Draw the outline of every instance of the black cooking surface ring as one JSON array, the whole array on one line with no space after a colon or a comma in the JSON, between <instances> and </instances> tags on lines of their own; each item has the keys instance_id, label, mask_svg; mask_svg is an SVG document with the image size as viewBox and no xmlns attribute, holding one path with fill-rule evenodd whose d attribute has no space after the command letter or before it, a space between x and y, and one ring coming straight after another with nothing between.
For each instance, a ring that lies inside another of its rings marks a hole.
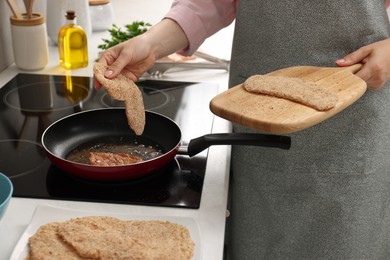
<instances>
[{"instance_id":1,"label":"black cooking surface ring","mask_svg":"<svg viewBox=\"0 0 390 260\"><path fill-rule=\"evenodd\" d=\"M180 167L175 159L167 167L148 176L140 179L116 182L103 182L87 180L76 177L60 170L54 166L50 166L46 180L49 194L54 197L58 198L77 197L78 199L93 200L101 200L114 201L119 196L137 201L138 203L142 202L153 203L162 203L170 198L173 187L167 188L172 178L179 178L173 183L176 183L175 188L180 189L180 183L184 182L180 179L184 176L180 172ZM70 186L72 190L68 190Z\"/></svg>"},{"instance_id":2,"label":"black cooking surface ring","mask_svg":"<svg viewBox=\"0 0 390 260\"><path fill-rule=\"evenodd\" d=\"M42 165L47 159L45 152L42 146L38 143L32 141L15 139L9 139L7 140L0 140L0 171L6 175L11 178L31 173Z\"/></svg>"},{"instance_id":3,"label":"black cooking surface ring","mask_svg":"<svg viewBox=\"0 0 390 260\"><path fill-rule=\"evenodd\" d=\"M166 93L160 90L146 87L145 86L142 90L144 98L144 105L146 110L153 110L155 111L163 107L167 106L171 101L172 103L172 97ZM124 103L123 101L119 101L114 99L106 93L104 94L103 94L101 98L101 102L104 106L109 107L124 107ZM154 93L146 98L144 97L146 96L148 92Z\"/></svg>"},{"instance_id":4,"label":"black cooking surface ring","mask_svg":"<svg viewBox=\"0 0 390 260\"><path fill-rule=\"evenodd\" d=\"M78 97L76 98L69 95L67 90L62 89L61 93L53 90L51 82L36 82L34 83L28 84L12 89L4 95L4 103L14 109L20 110L26 113L33 113L37 114L69 109L78 106L80 101L84 101L88 96L89 90L85 85L72 84L72 90L75 94L77 92Z\"/></svg>"}]
</instances>

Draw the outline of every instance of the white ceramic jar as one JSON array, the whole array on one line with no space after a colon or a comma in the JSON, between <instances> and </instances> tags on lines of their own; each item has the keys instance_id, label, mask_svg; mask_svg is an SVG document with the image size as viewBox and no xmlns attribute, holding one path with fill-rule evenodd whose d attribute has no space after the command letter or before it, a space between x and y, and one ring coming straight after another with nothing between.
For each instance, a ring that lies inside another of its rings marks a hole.
<instances>
[{"instance_id":1,"label":"white ceramic jar","mask_svg":"<svg viewBox=\"0 0 390 260\"><path fill-rule=\"evenodd\" d=\"M46 14L47 12L47 29L48 35L52 42L56 45L58 44L58 35L60 28L64 25L66 20L65 17L67 11L71 10L75 11L77 18L77 22L84 30L88 38L91 36L92 32L91 20L88 0L48 0L47 3Z\"/></svg>"},{"instance_id":2,"label":"white ceramic jar","mask_svg":"<svg viewBox=\"0 0 390 260\"><path fill-rule=\"evenodd\" d=\"M89 5L91 18L92 28L93 31L102 31L107 30L111 28L114 20L114 10L110 0L89 0Z\"/></svg>"},{"instance_id":3,"label":"white ceramic jar","mask_svg":"<svg viewBox=\"0 0 390 260\"><path fill-rule=\"evenodd\" d=\"M23 70L37 70L42 69L48 64L48 46L46 24L43 14L37 13L33 13L33 17L29 20L25 14L23 14L23 19L17 19L12 16L10 18L13 49L15 63L17 67Z\"/></svg>"}]
</instances>

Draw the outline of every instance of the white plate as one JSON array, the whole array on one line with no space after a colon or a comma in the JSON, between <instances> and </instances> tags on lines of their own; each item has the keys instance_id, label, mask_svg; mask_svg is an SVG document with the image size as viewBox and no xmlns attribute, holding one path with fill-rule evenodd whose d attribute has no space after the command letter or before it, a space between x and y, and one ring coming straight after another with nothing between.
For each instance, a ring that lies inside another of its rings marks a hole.
<instances>
[{"instance_id":1,"label":"white plate","mask_svg":"<svg viewBox=\"0 0 390 260\"><path fill-rule=\"evenodd\" d=\"M189 230L191 237L195 244L194 260L201 260L201 247L199 229L197 224L194 219L182 217L164 216L156 216L121 214L116 214L93 211L74 210L74 209L50 206L46 205L38 205L29 224L16 245L11 256L10 260L24 260L28 254L28 238L34 235L40 226L55 221L66 221L76 217L91 216L109 216L124 220L157 220L168 221L184 225Z\"/></svg>"}]
</instances>

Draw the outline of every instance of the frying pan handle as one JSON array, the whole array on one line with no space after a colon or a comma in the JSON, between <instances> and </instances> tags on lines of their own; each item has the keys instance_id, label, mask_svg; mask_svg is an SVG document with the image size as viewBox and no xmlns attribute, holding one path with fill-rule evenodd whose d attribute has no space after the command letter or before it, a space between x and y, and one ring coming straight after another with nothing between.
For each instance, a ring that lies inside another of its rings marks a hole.
<instances>
[{"instance_id":1,"label":"frying pan handle","mask_svg":"<svg viewBox=\"0 0 390 260\"><path fill-rule=\"evenodd\" d=\"M288 150L291 146L291 137L287 136L275 135L260 134L252 133L223 133L219 134L210 134L199 137L191 140L187 148L187 153L189 156L193 156L201 152L207 148L212 145L248 145L255 146L272 147L284 149Z\"/></svg>"}]
</instances>

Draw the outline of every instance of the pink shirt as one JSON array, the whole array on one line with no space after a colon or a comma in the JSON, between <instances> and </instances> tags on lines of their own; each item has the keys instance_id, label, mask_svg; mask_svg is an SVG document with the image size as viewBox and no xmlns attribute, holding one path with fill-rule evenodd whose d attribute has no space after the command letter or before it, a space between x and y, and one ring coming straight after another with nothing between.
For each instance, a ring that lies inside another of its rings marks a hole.
<instances>
[{"instance_id":1,"label":"pink shirt","mask_svg":"<svg viewBox=\"0 0 390 260\"><path fill-rule=\"evenodd\" d=\"M236 9L238 0L174 0L170 11L166 14L165 18L169 18L177 22L181 27L185 33L189 42L189 47L186 49L179 52L184 55L190 55L194 53L204 41L208 37L215 33L219 30L229 25L235 18ZM390 0L386 0L386 8L390 8Z\"/></svg>"},{"instance_id":2,"label":"pink shirt","mask_svg":"<svg viewBox=\"0 0 390 260\"><path fill-rule=\"evenodd\" d=\"M174 0L172 7L165 17L176 21L185 33L189 42L189 47L180 53L184 55L190 55L194 53L204 41L208 37L215 33L219 30L229 25L235 18L237 0Z\"/></svg>"}]
</instances>

